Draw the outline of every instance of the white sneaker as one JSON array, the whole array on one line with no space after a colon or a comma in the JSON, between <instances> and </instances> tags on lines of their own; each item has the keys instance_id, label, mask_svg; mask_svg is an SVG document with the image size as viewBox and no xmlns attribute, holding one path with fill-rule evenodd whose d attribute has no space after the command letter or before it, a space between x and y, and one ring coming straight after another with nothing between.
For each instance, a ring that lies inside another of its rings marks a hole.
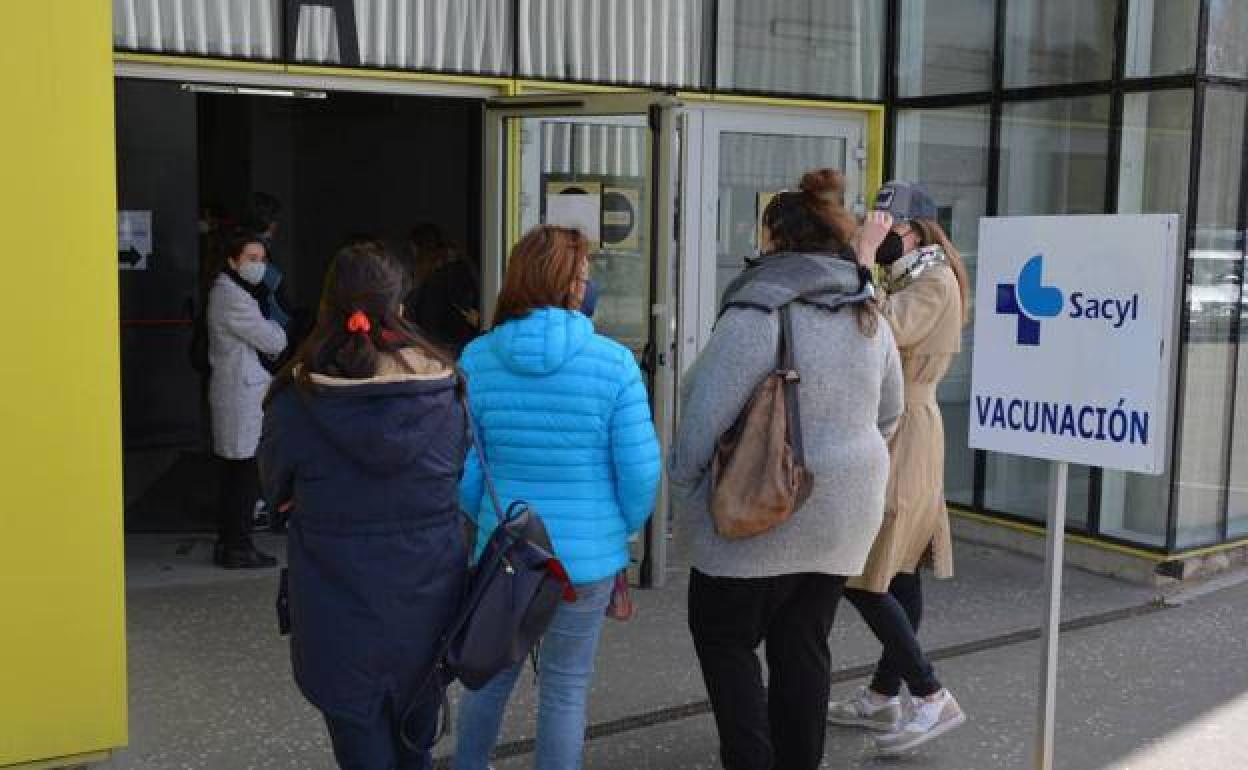
<instances>
[{"instance_id":1,"label":"white sneaker","mask_svg":"<svg viewBox=\"0 0 1248 770\"><path fill-rule=\"evenodd\" d=\"M861 687L853 698L843 701L830 701L827 719L828 723L841 726L860 727L880 731L894 731L900 728L902 711L900 699L895 696L882 703L871 696L866 687Z\"/></svg>"},{"instance_id":2,"label":"white sneaker","mask_svg":"<svg viewBox=\"0 0 1248 770\"><path fill-rule=\"evenodd\" d=\"M942 690L940 698L932 701L916 698L912 699L912 709L908 719L899 729L876 738L875 742L877 751L881 756L894 756L918 747L964 724L967 718L954 697L946 690Z\"/></svg>"}]
</instances>

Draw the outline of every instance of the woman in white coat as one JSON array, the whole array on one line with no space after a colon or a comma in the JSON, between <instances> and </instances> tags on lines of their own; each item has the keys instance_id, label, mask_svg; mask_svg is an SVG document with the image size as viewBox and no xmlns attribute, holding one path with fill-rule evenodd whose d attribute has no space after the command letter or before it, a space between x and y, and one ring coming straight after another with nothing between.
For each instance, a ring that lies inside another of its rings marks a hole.
<instances>
[{"instance_id":1,"label":"woman in white coat","mask_svg":"<svg viewBox=\"0 0 1248 770\"><path fill-rule=\"evenodd\" d=\"M286 334L281 325L267 318L267 289L263 281L268 256L264 243L249 233L236 235L227 245L223 267L209 293L206 312L211 370L209 396L212 418L214 452L221 468L221 489L215 563L229 569L274 567L276 559L256 549L250 535L253 511L260 492L255 456L262 426L262 403L272 377L260 356L278 356L287 346Z\"/></svg>"}]
</instances>

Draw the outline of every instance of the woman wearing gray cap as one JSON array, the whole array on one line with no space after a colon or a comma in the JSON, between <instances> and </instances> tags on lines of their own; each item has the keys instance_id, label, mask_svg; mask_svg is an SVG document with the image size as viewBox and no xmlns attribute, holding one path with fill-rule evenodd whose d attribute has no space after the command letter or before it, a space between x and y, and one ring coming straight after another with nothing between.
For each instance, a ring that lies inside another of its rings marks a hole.
<instances>
[{"instance_id":1,"label":"woman wearing gray cap","mask_svg":"<svg viewBox=\"0 0 1248 770\"><path fill-rule=\"evenodd\" d=\"M963 724L966 718L953 696L939 682L916 637L923 609L918 567L926 562L940 579L952 576L952 546L944 493L944 431L935 391L960 347L961 331L967 317L968 278L960 256L939 224L934 201L923 186L895 181L881 188L861 230L858 245L860 263L880 266L884 275L880 310L889 323L901 355L906 401L897 430L890 442L891 467L883 526L874 542L862 576L849 580L845 593L884 647L871 683L850 700L830 703L828 722L885 731L875 742L882 755L903 753ZM903 715L899 694L904 681L911 696L911 710Z\"/></svg>"}]
</instances>

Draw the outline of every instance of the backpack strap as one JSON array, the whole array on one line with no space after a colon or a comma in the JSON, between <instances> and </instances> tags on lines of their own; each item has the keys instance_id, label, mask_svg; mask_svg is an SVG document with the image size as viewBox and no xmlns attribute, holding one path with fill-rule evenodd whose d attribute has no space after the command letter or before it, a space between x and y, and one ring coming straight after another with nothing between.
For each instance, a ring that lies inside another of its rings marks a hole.
<instances>
[{"instance_id":1,"label":"backpack strap","mask_svg":"<svg viewBox=\"0 0 1248 770\"><path fill-rule=\"evenodd\" d=\"M420 751L433 748L418 745L409 734L408 727L413 713L430 685L436 687L439 694L439 725L435 732L434 745L448 736L452 728L452 717L447 690L450 680L446 676L445 662L455 635L459 632L467 618L465 608L461 607L456 616L445 631L435 652L429 671L413 693L413 700L400 718L399 732L401 741L409 750ZM504 509L497 491L476 423L471 414L466 391L466 383L460 374L457 391L462 410L482 472L485 485L501 524L523 509L525 505L517 500L510 508ZM473 525L478 526L476 521L460 508L461 515ZM497 559L493 564L484 565L485 569L493 570L498 568L499 563Z\"/></svg>"},{"instance_id":2,"label":"backpack strap","mask_svg":"<svg viewBox=\"0 0 1248 770\"><path fill-rule=\"evenodd\" d=\"M471 413L466 393L466 388L460 387L459 392L459 397L481 470L485 486L500 522L510 518L515 506L507 509L503 507L494 482L492 473L484 451L484 447L480 437L480 432ZM463 512L464 517L476 524L467 513Z\"/></svg>"}]
</instances>

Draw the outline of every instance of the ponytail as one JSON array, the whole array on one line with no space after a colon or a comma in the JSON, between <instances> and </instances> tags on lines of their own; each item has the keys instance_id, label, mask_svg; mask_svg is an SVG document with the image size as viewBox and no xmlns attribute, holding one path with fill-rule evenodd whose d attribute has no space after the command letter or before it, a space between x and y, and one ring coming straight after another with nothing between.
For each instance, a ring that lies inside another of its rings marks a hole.
<instances>
[{"instance_id":1,"label":"ponytail","mask_svg":"<svg viewBox=\"0 0 1248 770\"><path fill-rule=\"evenodd\" d=\"M377 374L383 354L396 353L405 348L416 348L432 359L451 367L452 360L405 322L399 313L405 285L403 273L397 263L375 244L362 243L346 246L337 253L330 268L315 327L288 364L279 372L270 389L268 399L290 384L310 388L313 374L345 379L369 379Z\"/></svg>"}]
</instances>

